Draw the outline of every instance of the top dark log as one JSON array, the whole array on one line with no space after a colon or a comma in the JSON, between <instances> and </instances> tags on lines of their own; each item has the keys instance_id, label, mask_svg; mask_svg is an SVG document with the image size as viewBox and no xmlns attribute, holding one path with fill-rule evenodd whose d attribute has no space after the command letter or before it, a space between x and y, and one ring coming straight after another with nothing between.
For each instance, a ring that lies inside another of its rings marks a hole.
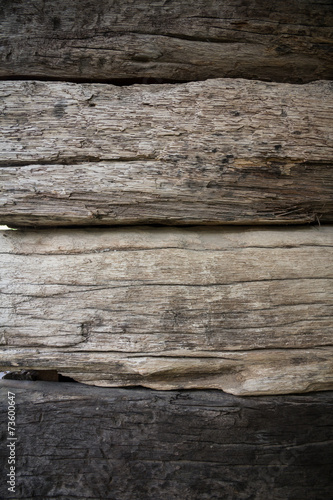
<instances>
[{"instance_id":1,"label":"top dark log","mask_svg":"<svg viewBox=\"0 0 333 500\"><path fill-rule=\"evenodd\" d=\"M302 83L318 79L329 79L333 77L333 60L330 53L332 45L333 5L330 0L318 2L311 0L270 0L254 0L250 2L239 0L198 0L192 3L187 0L125 1L101 0L94 2L87 0L37 0L30 2L0 0L0 77L32 77L37 78L112 80L142 79L187 81L219 77L238 77Z\"/></svg>"}]
</instances>

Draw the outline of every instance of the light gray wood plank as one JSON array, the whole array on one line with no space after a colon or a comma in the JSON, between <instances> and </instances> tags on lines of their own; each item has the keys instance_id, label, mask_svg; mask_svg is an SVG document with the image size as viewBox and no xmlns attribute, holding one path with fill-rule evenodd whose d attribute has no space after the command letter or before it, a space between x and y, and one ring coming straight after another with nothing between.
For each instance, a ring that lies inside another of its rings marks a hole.
<instances>
[{"instance_id":1,"label":"light gray wood plank","mask_svg":"<svg viewBox=\"0 0 333 500\"><path fill-rule=\"evenodd\" d=\"M117 87L111 85L33 82L0 82L0 94L2 98L0 178L0 223L15 226L155 224L249 224L323 222L333 221L333 156L331 142L333 115L332 82L317 82L305 85L280 84L240 80L218 79L178 85L141 85Z\"/></svg>"},{"instance_id":2,"label":"light gray wood plank","mask_svg":"<svg viewBox=\"0 0 333 500\"><path fill-rule=\"evenodd\" d=\"M189 229L137 228L127 229L32 231L7 231L1 235L2 301L2 370L12 367L56 369L78 380L100 385L144 385L160 389L179 388L218 388L237 394L268 394L330 389L332 384L333 226L319 228L271 229L220 228L212 229Z\"/></svg>"}]
</instances>

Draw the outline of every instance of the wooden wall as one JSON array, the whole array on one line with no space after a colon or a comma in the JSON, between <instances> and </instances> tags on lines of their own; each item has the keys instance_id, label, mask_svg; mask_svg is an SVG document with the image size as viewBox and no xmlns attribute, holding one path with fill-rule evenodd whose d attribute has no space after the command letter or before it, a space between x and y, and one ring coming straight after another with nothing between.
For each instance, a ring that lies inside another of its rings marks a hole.
<instances>
[{"instance_id":1,"label":"wooden wall","mask_svg":"<svg viewBox=\"0 0 333 500\"><path fill-rule=\"evenodd\" d=\"M116 500L273 499L316 500L331 496L332 442L329 431L333 383L332 338L333 272L333 156L332 152L333 112L332 60L333 4L329 1L200 0L117 1L0 1L0 223L16 229L0 232L1 289L0 370L52 370L94 387L53 383L1 381L1 391L17 390L21 439L18 492L21 498L110 498ZM43 456L38 474L36 456Z\"/></svg>"}]
</instances>

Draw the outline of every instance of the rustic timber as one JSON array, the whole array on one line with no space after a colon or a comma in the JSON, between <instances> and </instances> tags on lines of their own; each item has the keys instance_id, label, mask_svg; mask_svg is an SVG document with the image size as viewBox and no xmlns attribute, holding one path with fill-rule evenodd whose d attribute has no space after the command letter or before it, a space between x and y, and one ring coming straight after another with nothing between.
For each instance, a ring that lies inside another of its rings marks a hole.
<instances>
[{"instance_id":1,"label":"rustic timber","mask_svg":"<svg viewBox=\"0 0 333 500\"><path fill-rule=\"evenodd\" d=\"M17 413L17 442L16 495L9 495L3 480L0 487L1 498L47 499L178 500L247 500L251 498L258 500L315 500L331 498L333 470L332 426L333 422L333 392L305 395L239 398L217 391L178 391L162 392L143 389L112 389L84 387L76 384L0 381L0 411L2 421L7 421L7 391L15 394ZM0 452L3 472L7 471L7 434L2 432Z\"/></svg>"},{"instance_id":2,"label":"rustic timber","mask_svg":"<svg viewBox=\"0 0 333 500\"><path fill-rule=\"evenodd\" d=\"M112 85L38 82L1 82L0 93L2 99L0 179L0 223L12 226L104 225L160 223L165 224L243 224L325 222L333 221L333 154L330 138L333 132L333 82L317 82L305 85L280 84L240 80L218 79L177 85L139 85L118 88Z\"/></svg>"},{"instance_id":3,"label":"rustic timber","mask_svg":"<svg viewBox=\"0 0 333 500\"><path fill-rule=\"evenodd\" d=\"M123 228L39 231L6 231L0 236L2 309L1 366L2 371L17 369L48 369L90 384L114 386L141 385L159 389L198 388L216 388L236 394L261 394L302 392L333 389L332 307L333 303L333 226L311 227L295 227L291 229L221 228L170 229L166 228Z\"/></svg>"},{"instance_id":4,"label":"rustic timber","mask_svg":"<svg viewBox=\"0 0 333 500\"><path fill-rule=\"evenodd\" d=\"M333 7L331 0L287 0L252 0L248 3L241 0L159 0L152 2L148 0L132 1L100 0L96 3L89 0L35 0L31 2L18 0L0 1L0 77L39 78L113 80L162 79L184 81L221 77L237 77L295 82L299 83L319 79L333 79L332 45Z\"/></svg>"}]
</instances>

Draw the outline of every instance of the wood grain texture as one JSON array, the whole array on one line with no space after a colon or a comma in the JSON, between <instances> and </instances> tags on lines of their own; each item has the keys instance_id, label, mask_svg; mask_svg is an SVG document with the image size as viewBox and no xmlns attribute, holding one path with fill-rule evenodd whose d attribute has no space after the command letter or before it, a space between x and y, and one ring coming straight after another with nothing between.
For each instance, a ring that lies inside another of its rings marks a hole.
<instances>
[{"instance_id":1,"label":"wood grain texture","mask_svg":"<svg viewBox=\"0 0 333 500\"><path fill-rule=\"evenodd\" d=\"M203 228L187 229L148 228L35 231L6 231L1 235L2 301L2 335L1 368L54 369L79 381L99 385L142 385L159 389L186 388L217 388L236 394L268 394L327 390L333 387L332 307L333 303L333 226L319 228L269 229Z\"/></svg>"},{"instance_id":2,"label":"wood grain texture","mask_svg":"<svg viewBox=\"0 0 333 500\"><path fill-rule=\"evenodd\" d=\"M2 98L0 180L0 223L12 226L100 225L139 224L243 224L325 222L333 221L333 154L331 144L333 116L332 82L318 82L305 85L279 84L240 80L218 80L175 85L139 85L118 88L112 85L33 82L0 82L0 94Z\"/></svg>"},{"instance_id":3,"label":"wood grain texture","mask_svg":"<svg viewBox=\"0 0 333 500\"><path fill-rule=\"evenodd\" d=\"M143 389L112 389L84 387L76 384L0 381L0 412L3 422L7 419L7 392L14 392L17 406L17 485L15 498L34 499L54 499L171 500L247 500L251 498L258 500L316 500L330 498L332 489L332 477L333 447L332 442L333 408L333 396L331 392L300 396L257 397L240 398L217 391L178 391L162 392ZM6 433L1 434L0 459L6 472ZM0 492L2 498L8 498L5 482L1 481Z\"/></svg>"},{"instance_id":4,"label":"wood grain texture","mask_svg":"<svg viewBox=\"0 0 333 500\"><path fill-rule=\"evenodd\" d=\"M193 2L182 0L132 1L99 0L97 4L88 0L56 0L25 2L18 0L0 1L0 16L0 76L36 77L40 78L114 80L146 78L176 80L200 80L219 77L237 77L295 82L299 83L319 79L333 78L332 47L333 8L331 1L297 0L254 0L247 2L240 0L197 0Z\"/></svg>"}]
</instances>

